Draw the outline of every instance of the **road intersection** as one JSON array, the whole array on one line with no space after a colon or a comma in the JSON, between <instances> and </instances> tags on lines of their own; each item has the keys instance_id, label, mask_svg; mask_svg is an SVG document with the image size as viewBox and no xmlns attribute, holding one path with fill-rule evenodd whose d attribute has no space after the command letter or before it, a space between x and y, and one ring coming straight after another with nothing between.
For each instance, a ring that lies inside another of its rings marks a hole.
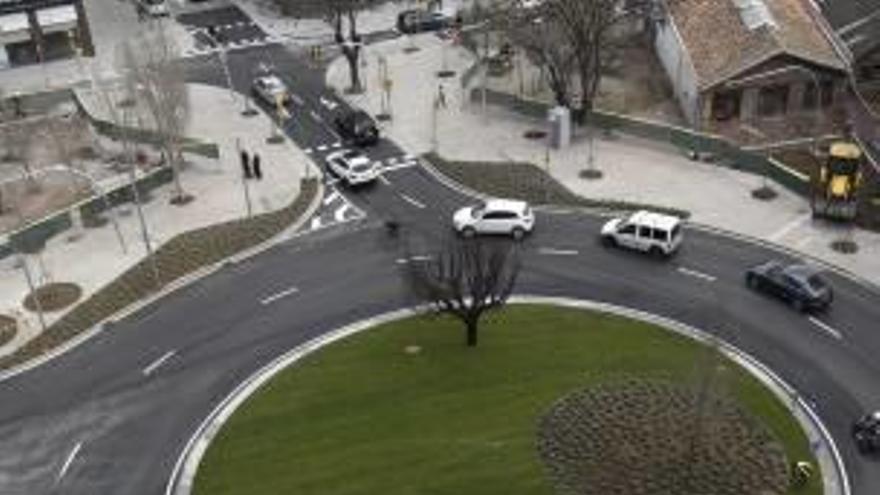
<instances>
[{"instance_id":1,"label":"road intersection","mask_svg":"<svg viewBox=\"0 0 880 495\"><path fill-rule=\"evenodd\" d=\"M0 485L7 494L164 494L170 473L191 434L218 402L254 371L286 351L327 332L371 316L413 305L398 271L404 262L431 255L431 247L448 234L452 211L476 200L437 180L433 173L395 144L384 139L367 154L383 165L382 181L356 191L331 182L320 210L299 235L253 258L231 266L182 289L107 329L71 352L33 370L0 383ZM875 333L880 314L880 293L837 274L830 274L838 295L832 312L809 318L746 290L743 281L744 268L771 258L790 258L765 246L689 228L686 247L667 263L601 247L595 237L604 218L590 213L539 211L536 232L521 245L524 267L517 293L596 300L658 314L706 330L757 358L793 385L830 429L843 456L855 495L871 495L880 490L880 471L875 463L858 455L849 439L849 423L867 409L880 407L880 337ZM348 105L325 86L322 72L311 65L305 52L269 42L228 52L230 74L235 92L248 95L252 76L259 64L270 64L295 94L290 118L280 124L286 135L321 167L325 155L345 145L332 127L335 112ZM224 87L227 80L216 56L211 53L186 59L189 80ZM391 239L383 226L388 218L400 222L403 235ZM247 31L249 25L235 24L231 32Z\"/></svg>"}]
</instances>

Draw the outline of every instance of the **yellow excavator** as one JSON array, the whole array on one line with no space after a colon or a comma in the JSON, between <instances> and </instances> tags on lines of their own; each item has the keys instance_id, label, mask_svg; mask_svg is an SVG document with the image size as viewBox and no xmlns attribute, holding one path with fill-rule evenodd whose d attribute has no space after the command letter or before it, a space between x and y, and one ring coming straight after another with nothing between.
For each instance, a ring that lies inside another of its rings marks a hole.
<instances>
[{"instance_id":1,"label":"yellow excavator","mask_svg":"<svg viewBox=\"0 0 880 495\"><path fill-rule=\"evenodd\" d=\"M862 150L855 142L839 141L830 145L827 159L821 165L813 181L812 208L813 216L844 221L853 221L857 214L857 194L862 181L862 166L864 158Z\"/></svg>"}]
</instances>

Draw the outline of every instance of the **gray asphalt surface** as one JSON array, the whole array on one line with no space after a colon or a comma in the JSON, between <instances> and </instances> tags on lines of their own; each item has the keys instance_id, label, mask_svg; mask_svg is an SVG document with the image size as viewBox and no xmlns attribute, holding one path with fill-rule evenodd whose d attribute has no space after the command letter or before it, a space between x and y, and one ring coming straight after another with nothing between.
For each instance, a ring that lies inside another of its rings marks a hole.
<instances>
[{"instance_id":1,"label":"gray asphalt surface","mask_svg":"<svg viewBox=\"0 0 880 495\"><path fill-rule=\"evenodd\" d=\"M389 183L341 193L367 213L367 218L304 234L251 259L229 267L167 297L106 330L73 351L27 373L0 383L0 494L161 494L182 448L201 420L243 379L283 352L320 334L369 316L413 304L401 282L399 256L425 254L447 234L452 210L473 201L435 181L423 168L414 166L387 173ZM837 292L833 310L817 318L842 334L840 340L782 303L745 290L742 274L747 267L770 258L787 258L760 246L690 229L681 254L665 262L600 247L595 236L603 220L587 214L538 214L536 232L521 245L524 266L517 293L588 298L657 313L710 331L763 361L815 403L815 409L837 439L856 495L880 494L880 470L877 462L858 455L848 436L851 420L869 408L880 408L880 338L880 294L835 275L830 276ZM319 100L328 96L320 73L309 68L297 53L273 46L236 51L229 56L236 88L247 91L253 66L269 58L301 99L284 129L300 146L310 149L336 138L328 124L333 113ZM189 60L191 80L221 85L226 83L214 57ZM386 234L381 220L392 217L404 222L403 236L396 240ZM403 153L392 143L385 141L368 153L376 159ZM683 273L680 268L714 276L712 282ZM549 255L545 248L577 251L576 255ZM402 199L401 193L430 206L421 209ZM267 303L272 297L294 288L298 291ZM312 157L322 164L321 152ZM313 110L321 119L307 117Z\"/></svg>"}]
</instances>

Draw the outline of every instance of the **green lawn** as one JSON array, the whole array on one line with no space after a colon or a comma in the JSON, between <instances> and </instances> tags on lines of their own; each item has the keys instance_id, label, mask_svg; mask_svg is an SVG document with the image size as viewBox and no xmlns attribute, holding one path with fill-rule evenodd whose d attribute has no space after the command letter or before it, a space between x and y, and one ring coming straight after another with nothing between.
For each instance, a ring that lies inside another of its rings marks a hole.
<instances>
[{"instance_id":1,"label":"green lawn","mask_svg":"<svg viewBox=\"0 0 880 495\"><path fill-rule=\"evenodd\" d=\"M685 380L693 374L697 344L652 326L617 317L583 311L542 306L512 306L483 322L478 348L465 348L463 331L455 321L444 318L416 318L385 325L349 338L308 357L279 375L238 410L211 445L199 469L195 493L202 495L239 494L257 495L414 494L485 495L552 494L535 449L536 419L564 394L607 378L643 376ZM811 458L806 438L781 404L743 371L735 370L727 380L728 386L784 443L789 459ZM410 344L423 347L415 356L403 351ZM821 494L818 485L802 493Z\"/></svg>"}]
</instances>

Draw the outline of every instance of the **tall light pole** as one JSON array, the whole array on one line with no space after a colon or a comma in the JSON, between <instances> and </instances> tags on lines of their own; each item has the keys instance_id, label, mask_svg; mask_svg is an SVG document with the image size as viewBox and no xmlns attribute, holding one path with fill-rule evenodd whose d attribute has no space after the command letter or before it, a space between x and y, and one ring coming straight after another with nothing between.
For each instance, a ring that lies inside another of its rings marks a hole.
<instances>
[{"instance_id":1,"label":"tall light pole","mask_svg":"<svg viewBox=\"0 0 880 495\"><path fill-rule=\"evenodd\" d=\"M142 235L142 237L153 276L156 289L161 288L161 279L148 231L148 227L145 218L142 207L140 193L137 186L137 180L136 173L137 165L132 152L132 148L129 137L124 140L125 154L129 162L130 184ZM130 109L127 107L123 107L123 127L128 127L129 113Z\"/></svg>"}]
</instances>

